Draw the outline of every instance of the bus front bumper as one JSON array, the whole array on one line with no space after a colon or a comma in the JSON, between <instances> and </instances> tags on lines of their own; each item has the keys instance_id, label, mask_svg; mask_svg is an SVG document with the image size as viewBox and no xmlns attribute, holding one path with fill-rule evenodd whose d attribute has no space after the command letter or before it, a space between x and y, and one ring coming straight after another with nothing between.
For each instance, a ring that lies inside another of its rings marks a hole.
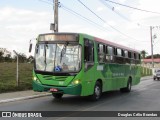
<instances>
[{"instance_id":1,"label":"bus front bumper","mask_svg":"<svg viewBox=\"0 0 160 120\"><path fill-rule=\"evenodd\" d=\"M39 83L35 82L37 81L32 81L32 86L34 91L36 91L40 92L47 91L45 92L51 91L49 90L53 88L58 90L59 91L53 93L57 93L70 94L73 95L80 95L81 93L81 88L82 88L81 84L80 84L73 86L61 87L53 86L43 85Z\"/></svg>"}]
</instances>

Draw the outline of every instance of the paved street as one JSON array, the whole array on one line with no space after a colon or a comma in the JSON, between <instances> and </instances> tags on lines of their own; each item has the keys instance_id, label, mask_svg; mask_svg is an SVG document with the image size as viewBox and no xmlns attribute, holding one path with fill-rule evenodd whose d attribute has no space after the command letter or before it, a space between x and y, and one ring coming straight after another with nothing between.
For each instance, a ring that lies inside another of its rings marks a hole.
<instances>
[{"instance_id":1,"label":"paved street","mask_svg":"<svg viewBox=\"0 0 160 120\"><path fill-rule=\"evenodd\" d=\"M154 81L151 79L145 79L147 80L142 80L140 84L136 86L132 87L132 92L130 93L121 93L118 91L108 92L103 94L102 98L99 101L95 102L90 101L87 97L81 97L75 96L65 95L62 100L55 100L52 96L48 96L37 98L26 100L17 101L13 102L0 104L0 111L51 111L159 111L160 109L160 81ZM56 119L67 119L65 118L53 118ZM45 119L52 119L50 118L42 118ZM81 118L76 118L79 119Z\"/></svg>"}]
</instances>

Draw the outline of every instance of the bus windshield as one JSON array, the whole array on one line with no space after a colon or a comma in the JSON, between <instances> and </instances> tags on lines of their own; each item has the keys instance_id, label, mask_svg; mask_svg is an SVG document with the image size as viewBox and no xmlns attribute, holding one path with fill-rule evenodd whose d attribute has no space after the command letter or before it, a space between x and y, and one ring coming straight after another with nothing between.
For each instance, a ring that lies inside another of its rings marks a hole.
<instances>
[{"instance_id":1,"label":"bus windshield","mask_svg":"<svg viewBox=\"0 0 160 120\"><path fill-rule=\"evenodd\" d=\"M80 70L81 66L81 46L77 44L64 43L64 44L48 44L42 43L44 44L37 44L36 48L35 57L35 70L41 71L52 72L78 72Z\"/></svg>"}]
</instances>

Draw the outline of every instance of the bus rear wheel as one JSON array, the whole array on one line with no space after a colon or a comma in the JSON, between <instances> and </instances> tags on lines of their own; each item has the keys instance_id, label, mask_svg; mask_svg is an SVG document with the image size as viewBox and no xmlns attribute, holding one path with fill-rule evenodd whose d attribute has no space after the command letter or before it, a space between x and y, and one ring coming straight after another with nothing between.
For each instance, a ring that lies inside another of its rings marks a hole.
<instances>
[{"instance_id":1,"label":"bus rear wheel","mask_svg":"<svg viewBox=\"0 0 160 120\"><path fill-rule=\"evenodd\" d=\"M121 92L130 92L131 90L132 83L131 79L129 79L127 85L127 87L123 88L120 89Z\"/></svg>"},{"instance_id":2,"label":"bus rear wheel","mask_svg":"<svg viewBox=\"0 0 160 120\"><path fill-rule=\"evenodd\" d=\"M94 92L93 95L90 96L91 100L96 101L100 99L102 92L102 87L100 86L102 86L100 82L98 81L97 81L94 88Z\"/></svg>"},{"instance_id":3,"label":"bus rear wheel","mask_svg":"<svg viewBox=\"0 0 160 120\"><path fill-rule=\"evenodd\" d=\"M61 99L63 95L62 93L52 93L53 97L56 99Z\"/></svg>"}]
</instances>

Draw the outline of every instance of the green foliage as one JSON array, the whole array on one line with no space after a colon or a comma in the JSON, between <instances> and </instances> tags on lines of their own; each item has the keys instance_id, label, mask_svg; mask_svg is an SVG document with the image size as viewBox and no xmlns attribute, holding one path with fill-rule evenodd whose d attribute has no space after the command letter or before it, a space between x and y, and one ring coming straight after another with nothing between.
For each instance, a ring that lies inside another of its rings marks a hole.
<instances>
[{"instance_id":1,"label":"green foliage","mask_svg":"<svg viewBox=\"0 0 160 120\"><path fill-rule=\"evenodd\" d=\"M16 86L16 63L0 63L0 93L5 92L11 91L24 90L31 89L32 87L32 72L33 64L27 63L20 63L19 66L19 78L20 84L19 82L19 87Z\"/></svg>"},{"instance_id":2,"label":"green foliage","mask_svg":"<svg viewBox=\"0 0 160 120\"><path fill-rule=\"evenodd\" d=\"M1 63L4 59L3 54L4 54L1 50L0 53L0 61Z\"/></svg>"},{"instance_id":3,"label":"green foliage","mask_svg":"<svg viewBox=\"0 0 160 120\"><path fill-rule=\"evenodd\" d=\"M143 59L147 56L145 55L148 54L144 49L143 51L142 49L141 54L142 59Z\"/></svg>"},{"instance_id":4,"label":"green foliage","mask_svg":"<svg viewBox=\"0 0 160 120\"><path fill-rule=\"evenodd\" d=\"M147 76L153 75L152 74L152 69L150 69L146 67L141 67L141 75L142 77Z\"/></svg>"},{"instance_id":5,"label":"green foliage","mask_svg":"<svg viewBox=\"0 0 160 120\"><path fill-rule=\"evenodd\" d=\"M11 54L12 53L6 54L3 52L5 51L0 51L0 62L16 62L17 57L15 54L12 59ZM27 56L23 53L18 53L19 63L25 63L30 62L28 63L33 63L34 59L34 58L31 54L27 59ZM0 49L4 49L6 48L2 48Z\"/></svg>"},{"instance_id":6,"label":"green foliage","mask_svg":"<svg viewBox=\"0 0 160 120\"><path fill-rule=\"evenodd\" d=\"M154 57L152 58L160 58L160 54L156 54L152 56ZM151 59L151 55L149 56L147 56L146 59Z\"/></svg>"}]
</instances>

